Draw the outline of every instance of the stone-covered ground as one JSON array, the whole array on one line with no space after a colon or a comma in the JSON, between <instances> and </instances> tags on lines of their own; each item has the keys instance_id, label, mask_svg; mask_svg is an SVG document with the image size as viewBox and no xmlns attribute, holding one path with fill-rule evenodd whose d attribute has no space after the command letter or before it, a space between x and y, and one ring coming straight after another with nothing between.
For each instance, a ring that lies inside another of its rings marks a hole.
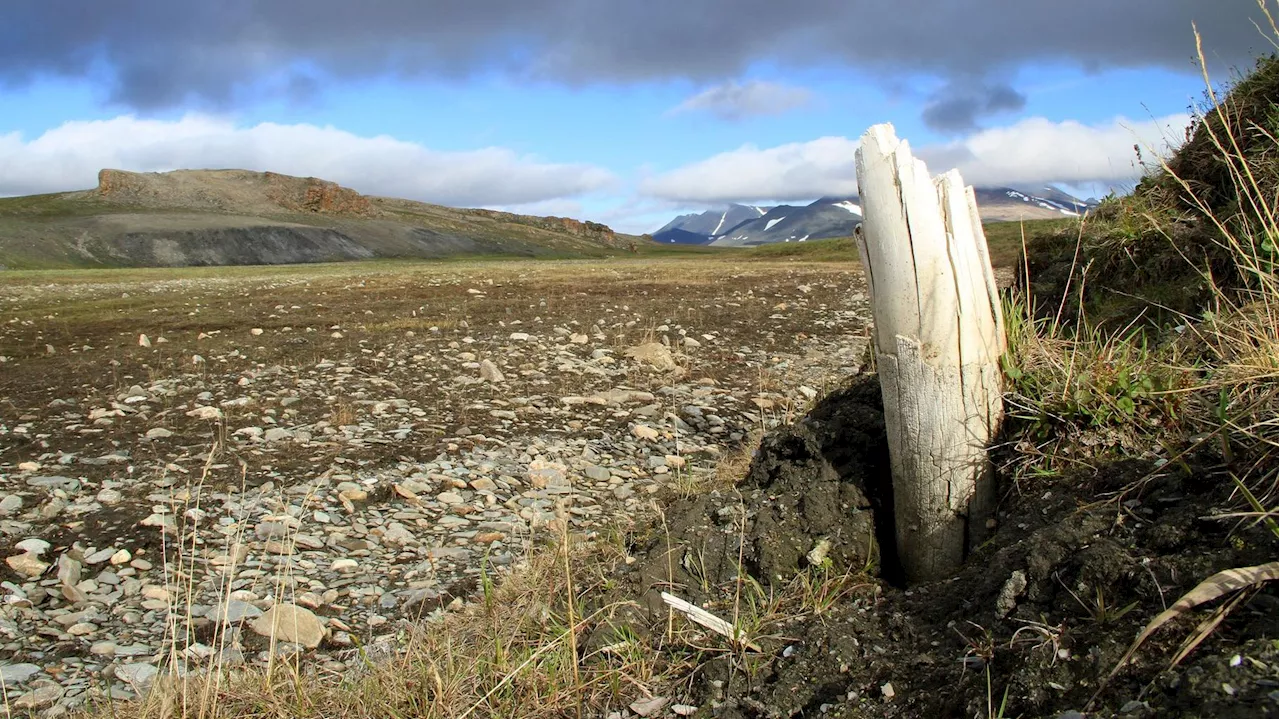
<instances>
[{"instance_id":1,"label":"stone-covered ground","mask_svg":"<svg viewBox=\"0 0 1280 719\"><path fill-rule=\"evenodd\" d=\"M195 670L215 663L230 666L298 653L319 672L343 673L357 660L356 646L376 652L412 622L473 598L481 583L519 562L540 534L568 531L590 535L645 512L660 489L696 485L715 471L723 454L798 416L864 359L867 298L854 265L712 261L396 264L205 270L19 274L0 279L0 617L0 672L8 705L55 716L104 692L123 699L145 688L162 662Z\"/></svg>"}]
</instances>

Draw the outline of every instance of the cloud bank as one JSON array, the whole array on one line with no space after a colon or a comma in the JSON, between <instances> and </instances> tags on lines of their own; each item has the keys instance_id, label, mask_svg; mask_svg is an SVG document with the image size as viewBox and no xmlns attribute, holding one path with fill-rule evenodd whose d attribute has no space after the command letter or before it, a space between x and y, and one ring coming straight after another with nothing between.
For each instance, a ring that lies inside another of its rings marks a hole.
<instances>
[{"instance_id":1,"label":"cloud bank","mask_svg":"<svg viewBox=\"0 0 1280 719\"><path fill-rule=\"evenodd\" d=\"M247 169L317 177L334 181L367 194L384 195L457 206L511 206L569 198L612 187L616 179L610 172L592 165L551 163L495 147L459 152L443 152L386 136L364 137L330 127L265 123L244 128L224 119L190 114L174 122L123 116L103 121L69 122L29 140L16 133L0 135L0 195L21 195L95 187L97 170L106 167L139 171L165 171L175 169Z\"/></svg>"},{"instance_id":2,"label":"cloud bank","mask_svg":"<svg viewBox=\"0 0 1280 719\"><path fill-rule=\"evenodd\" d=\"M1132 146L1139 144L1146 151L1166 152L1170 141L1179 139L1190 118L1186 115L1172 115L1155 120L1137 121L1121 117L1105 123L1089 125L1073 121L1054 122L1043 118L1029 118L1008 126L984 130L952 143L913 148L935 173L958 167L967 183L977 186L1035 186L1052 183L1125 186L1141 175ZM639 191L650 197L690 205L709 205L731 202L805 201L824 196L845 196L857 193L854 157L858 141L843 137L827 137L765 149L748 145L642 180Z\"/></svg>"},{"instance_id":3,"label":"cloud bank","mask_svg":"<svg viewBox=\"0 0 1280 719\"><path fill-rule=\"evenodd\" d=\"M233 106L266 89L286 96L323 90L318 78L461 77L487 73L573 84L681 79L713 83L740 76L757 62L780 67L852 67L890 79L925 73L955 85L939 96L938 119L965 115L958 97L976 85L998 83L1011 69L1029 61L1063 62L1079 67L1160 67L1192 72L1192 23L1196 23L1215 64L1242 64L1271 48L1252 23L1266 24L1256 0L1077 0L1069 4L983 0L793 0L653 0L649 2L600 2L596 0L370 0L227 0L193 3L164 0L8 0L0 28L0 84L24 84L49 75L100 80L114 101L139 109L192 105Z\"/></svg>"}]
</instances>

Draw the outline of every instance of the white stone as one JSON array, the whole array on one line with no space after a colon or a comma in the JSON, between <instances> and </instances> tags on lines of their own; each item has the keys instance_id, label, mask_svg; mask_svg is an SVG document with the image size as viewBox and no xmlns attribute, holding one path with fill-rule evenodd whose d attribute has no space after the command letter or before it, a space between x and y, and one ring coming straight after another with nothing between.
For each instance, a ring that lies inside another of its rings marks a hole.
<instances>
[{"instance_id":1,"label":"white stone","mask_svg":"<svg viewBox=\"0 0 1280 719\"><path fill-rule=\"evenodd\" d=\"M213 407L203 406L186 412L187 416L203 420L214 420L222 417L222 413L220 409Z\"/></svg>"},{"instance_id":2,"label":"white stone","mask_svg":"<svg viewBox=\"0 0 1280 719\"><path fill-rule=\"evenodd\" d=\"M36 555L41 555L49 549L51 545L48 541L38 538L29 538L18 542L14 545L16 549Z\"/></svg>"},{"instance_id":3,"label":"white stone","mask_svg":"<svg viewBox=\"0 0 1280 719\"><path fill-rule=\"evenodd\" d=\"M313 612L309 610L290 603L281 603L269 609L250 624L251 629L260 635L273 638L279 641L291 642L309 648L317 648L324 638L325 630L323 625Z\"/></svg>"},{"instance_id":4,"label":"white stone","mask_svg":"<svg viewBox=\"0 0 1280 719\"><path fill-rule=\"evenodd\" d=\"M631 431L634 436L640 439L649 440L656 440L660 436L658 431L653 428L646 425L635 425Z\"/></svg>"},{"instance_id":5,"label":"white stone","mask_svg":"<svg viewBox=\"0 0 1280 719\"><path fill-rule=\"evenodd\" d=\"M288 429L277 427L273 427L266 430L263 435L263 439L268 442L282 441L292 437L292 432Z\"/></svg>"},{"instance_id":6,"label":"white stone","mask_svg":"<svg viewBox=\"0 0 1280 719\"><path fill-rule=\"evenodd\" d=\"M505 381L505 377L494 363L486 359L479 362L479 371L481 379L490 382L501 382Z\"/></svg>"},{"instance_id":7,"label":"white stone","mask_svg":"<svg viewBox=\"0 0 1280 719\"><path fill-rule=\"evenodd\" d=\"M38 577L50 566L47 562L41 561L37 555L30 553L22 553L22 554L11 556L6 559L6 564L16 572L25 576L33 578Z\"/></svg>"}]
</instances>

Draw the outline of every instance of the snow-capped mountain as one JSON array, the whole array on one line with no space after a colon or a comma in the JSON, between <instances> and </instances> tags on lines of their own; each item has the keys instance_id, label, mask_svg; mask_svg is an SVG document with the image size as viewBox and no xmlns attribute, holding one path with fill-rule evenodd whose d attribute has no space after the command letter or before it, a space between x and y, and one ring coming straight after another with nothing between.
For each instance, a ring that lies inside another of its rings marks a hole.
<instances>
[{"instance_id":1,"label":"snow-capped mountain","mask_svg":"<svg viewBox=\"0 0 1280 719\"><path fill-rule=\"evenodd\" d=\"M706 244L714 237L744 222L758 218L767 213L771 208L737 204L731 204L721 209L695 214L680 215L653 234L655 241L667 243L673 242L681 244Z\"/></svg>"},{"instance_id":2,"label":"snow-capped mountain","mask_svg":"<svg viewBox=\"0 0 1280 719\"><path fill-rule=\"evenodd\" d=\"M760 217L746 221L712 238L711 244L718 246L751 246L776 242L797 242L850 235L855 224L862 219L861 209L857 197L849 198L824 198L805 206L784 205L775 207Z\"/></svg>"},{"instance_id":3,"label":"snow-capped mountain","mask_svg":"<svg viewBox=\"0 0 1280 719\"><path fill-rule=\"evenodd\" d=\"M1035 192L1005 187L974 189L980 213L984 221L1008 221L1073 217L1081 215L1097 204L1076 198L1056 188L1046 187Z\"/></svg>"},{"instance_id":4,"label":"snow-capped mountain","mask_svg":"<svg viewBox=\"0 0 1280 719\"><path fill-rule=\"evenodd\" d=\"M824 238L849 236L862 217L862 210L857 197L844 198L824 198L805 206L782 205L770 208L734 204L722 210L680 216L653 235L658 242L686 244L710 244L718 246L752 246L776 242L799 242ZM1097 205L1096 201L1082 201L1056 188L1047 187L1035 192L1006 187L975 189L980 215L984 222L1063 218L1080 215Z\"/></svg>"}]
</instances>

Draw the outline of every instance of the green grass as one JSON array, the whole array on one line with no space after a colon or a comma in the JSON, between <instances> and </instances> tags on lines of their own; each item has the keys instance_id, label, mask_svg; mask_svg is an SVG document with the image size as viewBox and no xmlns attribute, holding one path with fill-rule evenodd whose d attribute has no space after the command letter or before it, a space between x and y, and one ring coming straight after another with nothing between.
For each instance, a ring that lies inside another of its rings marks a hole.
<instances>
[{"instance_id":1,"label":"green grass","mask_svg":"<svg viewBox=\"0 0 1280 719\"><path fill-rule=\"evenodd\" d=\"M1069 233L1080 226L1081 218L1064 218L1021 221L990 222L983 225L984 230L993 267L1015 267L1019 265L1024 243L1028 241L1034 242L1048 234L1062 232Z\"/></svg>"},{"instance_id":2,"label":"green grass","mask_svg":"<svg viewBox=\"0 0 1280 719\"><path fill-rule=\"evenodd\" d=\"M839 261L858 261L858 251L852 237L845 237L790 243L774 243L753 247L745 251L750 258L756 260L767 260L790 259L800 261L820 262Z\"/></svg>"},{"instance_id":3,"label":"green grass","mask_svg":"<svg viewBox=\"0 0 1280 719\"><path fill-rule=\"evenodd\" d=\"M999 268L1016 267L1019 263L1025 238L1033 242L1051 232L1070 231L1080 225L1081 220L1077 218L985 223L984 227L993 266ZM750 259L763 260L789 259L797 261L820 262L850 262L859 260L857 248L852 236L808 241L801 243L776 243L758 246L739 251Z\"/></svg>"}]
</instances>

